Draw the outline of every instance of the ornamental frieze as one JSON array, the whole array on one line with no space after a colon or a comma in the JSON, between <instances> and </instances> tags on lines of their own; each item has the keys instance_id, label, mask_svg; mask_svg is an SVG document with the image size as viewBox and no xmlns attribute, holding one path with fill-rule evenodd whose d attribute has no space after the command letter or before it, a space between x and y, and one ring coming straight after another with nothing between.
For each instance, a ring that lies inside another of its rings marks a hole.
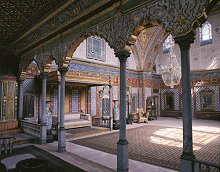
<instances>
[{"instance_id":1,"label":"ornamental frieze","mask_svg":"<svg viewBox=\"0 0 220 172\"><path fill-rule=\"evenodd\" d=\"M125 13L108 21L91 28L86 31L90 32L95 33L100 36L105 38L109 44L115 51L115 52L120 51L124 49L126 45L130 43L130 37L133 33L136 28L141 25L145 25L147 27L152 26L151 23L153 21L158 21L158 23L162 23L164 29L171 33L175 37L186 35L188 33L193 29L193 25L196 21L206 15L204 11L210 0L200 0L196 1L188 0L183 1L173 0L160 0L158 1L154 1L141 6L131 11Z\"/></svg>"},{"instance_id":2,"label":"ornamental frieze","mask_svg":"<svg viewBox=\"0 0 220 172\"><path fill-rule=\"evenodd\" d=\"M89 34L101 36L107 41L111 48L113 48L115 52L121 51L125 49L126 45L130 45L134 43L135 39L131 39L135 29L139 26L152 27L152 23L156 21L162 24L164 29L171 33L175 37L181 36L186 34L190 32L193 28L194 23L205 15L204 11L210 1L208 0L196 0L198 1L186 0L182 1L178 0L154 0L141 5L129 11L125 11L120 14L122 15L116 15L112 18L106 21L100 21L95 27L91 22L90 26L83 30L74 30L74 28L71 29L63 35L63 42L67 42L65 44L66 47L65 50L59 48L60 41L54 41L53 45L50 45L53 56L59 54L56 60L59 65L70 62L66 58L67 52L70 45L74 47L79 45L79 40L86 39L85 35L89 36ZM97 0L86 0L86 4L84 0L82 1L75 1L74 13L69 15L63 10L63 14L59 15L57 20L54 19L53 24L56 25L63 24L64 20L68 19L68 16L74 15L80 13L99 1ZM23 48L34 42L38 39L41 39L42 35L45 36L44 34L49 34L51 28L54 28L48 26L46 30L41 28L40 28L30 37L19 42L19 46L16 48ZM70 32L78 33L72 36L68 36ZM124 1L125 4L130 1ZM49 21L48 25L52 24ZM70 55L68 58L72 57Z\"/></svg>"}]
</instances>

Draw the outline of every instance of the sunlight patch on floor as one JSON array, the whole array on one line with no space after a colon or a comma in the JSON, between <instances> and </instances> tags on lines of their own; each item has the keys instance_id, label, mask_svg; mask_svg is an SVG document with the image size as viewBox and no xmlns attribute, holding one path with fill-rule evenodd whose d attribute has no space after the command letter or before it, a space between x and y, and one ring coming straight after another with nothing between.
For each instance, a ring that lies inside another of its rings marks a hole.
<instances>
[{"instance_id":1,"label":"sunlight patch on floor","mask_svg":"<svg viewBox=\"0 0 220 172\"><path fill-rule=\"evenodd\" d=\"M154 132L152 136L150 136L151 142L154 143L168 146L172 146L182 148L183 144L182 145L183 139L183 131L182 129L174 128L164 128L166 129L161 129L155 132ZM209 143L215 139L219 137L219 135L215 134L199 132L197 131L193 131L193 141L194 145L193 148L194 150L198 150L202 148L202 146L203 146Z\"/></svg>"},{"instance_id":2,"label":"sunlight patch on floor","mask_svg":"<svg viewBox=\"0 0 220 172\"><path fill-rule=\"evenodd\" d=\"M193 125L193 130L196 131L201 131L206 132L219 134L220 136L220 128L216 127L202 126L196 126L194 127Z\"/></svg>"}]
</instances>

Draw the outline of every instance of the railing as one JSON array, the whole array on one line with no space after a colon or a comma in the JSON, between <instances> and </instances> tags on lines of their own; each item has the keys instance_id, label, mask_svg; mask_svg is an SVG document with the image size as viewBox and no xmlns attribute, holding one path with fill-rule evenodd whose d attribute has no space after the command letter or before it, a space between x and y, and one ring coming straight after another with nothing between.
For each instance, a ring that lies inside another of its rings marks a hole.
<instances>
[{"instance_id":1,"label":"railing","mask_svg":"<svg viewBox=\"0 0 220 172\"><path fill-rule=\"evenodd\" d=\"M109 118L96 118L95 123L94 121L93 126L103 127L106 128L110 128L111 122L111 117Z\"/></svg>"},{"instance_id":2,"label":"railing","mask_svg":"<svg viewBox=\"0 0 220 172\"><path fill-rule=\"evenodd\" d=\"M206 162L199 160L195 159L193 160L194 166L194 172L220 172L220 165L218 164L214 164Z\"/></svg>"},{"instance_id":3,"label":"railing","mask_svg":"<svg viewBox=\"0 0 220 172\"><path fill-rule=\"evenodd\" d=\"M40 124L37 123L32 121L26 120L22 120L22 129L24 132L39 138L40 136Z\"/></svg>"}]
</instances>

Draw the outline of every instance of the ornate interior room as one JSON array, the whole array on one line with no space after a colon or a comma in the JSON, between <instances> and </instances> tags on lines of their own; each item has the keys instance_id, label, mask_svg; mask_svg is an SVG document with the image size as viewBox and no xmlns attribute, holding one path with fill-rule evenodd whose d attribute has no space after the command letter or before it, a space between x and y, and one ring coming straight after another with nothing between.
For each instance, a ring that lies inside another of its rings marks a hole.
<instances>
[{"instance_id":1,"label":"ornate interior room","mask_svg":"<svg viewBox=\"0 0 220 172\"><path fill-rule=\"evenodd\" d=\"M204 162L197 159L195 155L193 145L192 127L193 119L220 122L220 0L201 0L195 1L187 0L183 1L177 0L168 1L164 0L64 0L31 0L27 1L3 0L0 4L0 101L0 155L9 148L9 155L1 158L1 163L5 162L2 158L9 158L12 151L13 141L17 134L24 133L34 138L39 145L46 145L55 139L58 156L68 151L68 130L99 127L106 128L111 132L118 132L117 149L115 153L117 158L115 170L119 172L132 171L129 165L129 140L127 134L129 126L156 123L160 119L176 119L181 120L183 137L181 143L181 154L178 161L179 165L174 170L185 172L202 171L202 165L215 171L219 170L220 162L219 157L217 162ZM22 164L18 162L15 169L21 168ZM32 155L24 159L33 159ZM52 168L51 163L47 169ZM62 162L64 167L66 162Z\"/></svg>"}]
</instances>

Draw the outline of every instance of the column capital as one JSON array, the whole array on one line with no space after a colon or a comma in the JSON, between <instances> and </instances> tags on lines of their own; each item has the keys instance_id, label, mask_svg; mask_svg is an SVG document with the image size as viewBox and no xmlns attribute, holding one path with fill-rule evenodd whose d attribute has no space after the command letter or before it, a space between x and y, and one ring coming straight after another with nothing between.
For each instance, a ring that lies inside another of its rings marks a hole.
<instances>
[{"instance_id":1,"label":"column capital","mask_svg":"<svg viewBox=\"0 0 220 172\"><path fill-rule=\"evenodd\" d=\"M67 70L68 72L68 67L61 67L57 70L59 71L61 75L66 74Z\"/></svg>"},{"instance_id":2,"label":"column capital","mask_svg":"<svg viewBox=\"0 0 220 172\"><path fill-rule=\"evenodd\" d=\"M126 62L127 58L130 56L130 52L129 52L125 50L121 51L119 51L115 53L116 57L118 57L121 63L122 62Z\"/></svg>"},{"instance_id":3,"label":"column capital","mask_svg":"<svg viewBox=\"0 0 220 172\"><path fill-rule=\"evenodd\" d=\"M41 72L40 75L41 78L43 79L47 78L48 74L48 72Z\"/></svg>"},{"instance_id":4,"label":"column capital","mask_svg":"<svg viewBox=\"0 0 220 172\"><path fill-rule=\"evenodd\" d=\"M196 32L194 31L192 31L186 35L174 38L176 44L177 43L179 45L180 49L189 49L191 44L194 43Z\"/></svg>"}]
</instances>

